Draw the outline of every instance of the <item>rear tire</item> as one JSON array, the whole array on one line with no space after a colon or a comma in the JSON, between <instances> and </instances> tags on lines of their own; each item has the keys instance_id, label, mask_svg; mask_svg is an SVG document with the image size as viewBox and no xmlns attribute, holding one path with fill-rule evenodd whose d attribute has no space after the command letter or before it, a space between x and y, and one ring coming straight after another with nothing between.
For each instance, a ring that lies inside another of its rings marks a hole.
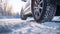
<instances>
[{"instance_id":1,"label":"rear tire","mask_svg":"<svg viewBox=\"0 0 60 34\"><path fill-rule=\"evenodd\" d=\"M27 18L26 14L25 16L23 12L23 8L22 8L20 13L21 17L22 20L26 20Z\"/></svg>"},{"instance_id":2,"label":"rear tire","mask_svg":"<svg viewBox=\"0 0 60 34\"><path fill-rule=\"evenodd\" d=\"M42 7L43 8L42 11L39 11L39 13L40 15L38 16L35 14L34 13L37 13L38 14L38 11L37 12L35 11L36 9L34 10L34 2L37 3L35 2L36 0L32 0L32 13L33 13L33 16L36 22L42 23L42 22L51 21L54 16L56 12L56 4L52 4L52 3L51 4L49 0L43 0ZM39 5L41 6L40 4ZM39 9L39 10L41 10ZM40 13L40 12L42 12ZM40 0L39 0L40 1ZM38 19L37 19L38 18Z\"/></svg>"}]
</instances>

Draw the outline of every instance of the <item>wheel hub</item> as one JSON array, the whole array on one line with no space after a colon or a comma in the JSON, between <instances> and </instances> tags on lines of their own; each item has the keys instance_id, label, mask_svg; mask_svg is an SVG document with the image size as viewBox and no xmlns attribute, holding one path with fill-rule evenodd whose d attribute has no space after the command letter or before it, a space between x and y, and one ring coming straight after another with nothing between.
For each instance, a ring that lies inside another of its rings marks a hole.
<instances>
[{"instance_id":1,"label":"wheel hub","mask_svg":"<svg viewBox=\"0 0 60 34\"><path fill-rule=\"evenodd\" d=\"M43 2L43 0L35 0L34 5L34 14L36 19L38 20L39 19L42 12L43 6L42 8Z\"/></svg>"}]
</instances>

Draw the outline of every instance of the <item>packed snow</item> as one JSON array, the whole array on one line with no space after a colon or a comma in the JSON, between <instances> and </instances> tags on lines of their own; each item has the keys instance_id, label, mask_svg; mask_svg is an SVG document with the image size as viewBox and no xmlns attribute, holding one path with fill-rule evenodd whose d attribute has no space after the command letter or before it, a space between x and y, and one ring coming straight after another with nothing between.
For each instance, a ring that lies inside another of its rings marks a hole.
<instances>
[{"instance_id":1,"label":"packed snow","mask_svg":"<svg viewBox=\"0 0 60 34\"><path fill-rule=\"evenodd\" d=\"M47 22L43 23L39 24L41 23L36 23L33 18L29 19L29 17L27 20L15 19L0 19L0 34L60 34L60 22Z\"/></svg>"}]
</instances>

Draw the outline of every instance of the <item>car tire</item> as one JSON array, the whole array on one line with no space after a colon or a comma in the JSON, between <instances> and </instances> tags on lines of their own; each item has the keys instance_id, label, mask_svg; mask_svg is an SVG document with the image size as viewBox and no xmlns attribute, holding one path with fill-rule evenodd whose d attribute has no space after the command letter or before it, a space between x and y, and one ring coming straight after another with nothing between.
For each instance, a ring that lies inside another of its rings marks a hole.
<instances>
[{"instance_id":1,"label":"car tire","mask_svg":"<svg viewBox=\"0 0 60 34\"><path fill-rule=\"evenodd\" d=\"M23 12L23 8L22 8L20 13L21 17L22 20L26 20L27 18L26 14L25 16Z\"/></svg>"},{"instance_id":2,"label":"car tire","mask_svg":"<svg viewBox=\"0 0 60 34\"><path fill-rule=\"evenodd\" d=\"M32 0L32 7L31 8L32 8L32 13L33 13L33 16L36 22L38 22L38 23L46 22L46 21L51 21L54 16L56 12L56 4L53 3L51 3L51 1L50 0L43 0L43 2L42 2L42 7L43 8L42 11L40 11L40 8L39 11L37 9L39 9L34 7L34 3L35 5L38 5L36 2L37 2L37 0ZM39 6L41 6L40 3ZM40 1L39 3L41 2L40 0L39 0ZM36 11L37 10L37 11ZM39 13L39 14L38 14Z\"/></svg>"}]
</instances>

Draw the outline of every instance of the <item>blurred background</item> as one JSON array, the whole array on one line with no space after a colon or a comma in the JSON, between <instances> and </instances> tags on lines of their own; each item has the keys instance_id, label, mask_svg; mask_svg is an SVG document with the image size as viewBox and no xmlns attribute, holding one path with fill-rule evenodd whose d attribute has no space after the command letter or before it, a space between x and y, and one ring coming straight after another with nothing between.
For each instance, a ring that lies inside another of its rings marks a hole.
<instances>
[{"instance_id":1,"label":"blurred background","mask_svg":"<svg viewBox=\"0 0 60 34\"><path fill-rule=\"evenodd\" d=\"M23 2L22 4L21 0L0 0L0 18L20 18L20 13L22 5L23 7Z\"/></svg>"}]
</instances>

